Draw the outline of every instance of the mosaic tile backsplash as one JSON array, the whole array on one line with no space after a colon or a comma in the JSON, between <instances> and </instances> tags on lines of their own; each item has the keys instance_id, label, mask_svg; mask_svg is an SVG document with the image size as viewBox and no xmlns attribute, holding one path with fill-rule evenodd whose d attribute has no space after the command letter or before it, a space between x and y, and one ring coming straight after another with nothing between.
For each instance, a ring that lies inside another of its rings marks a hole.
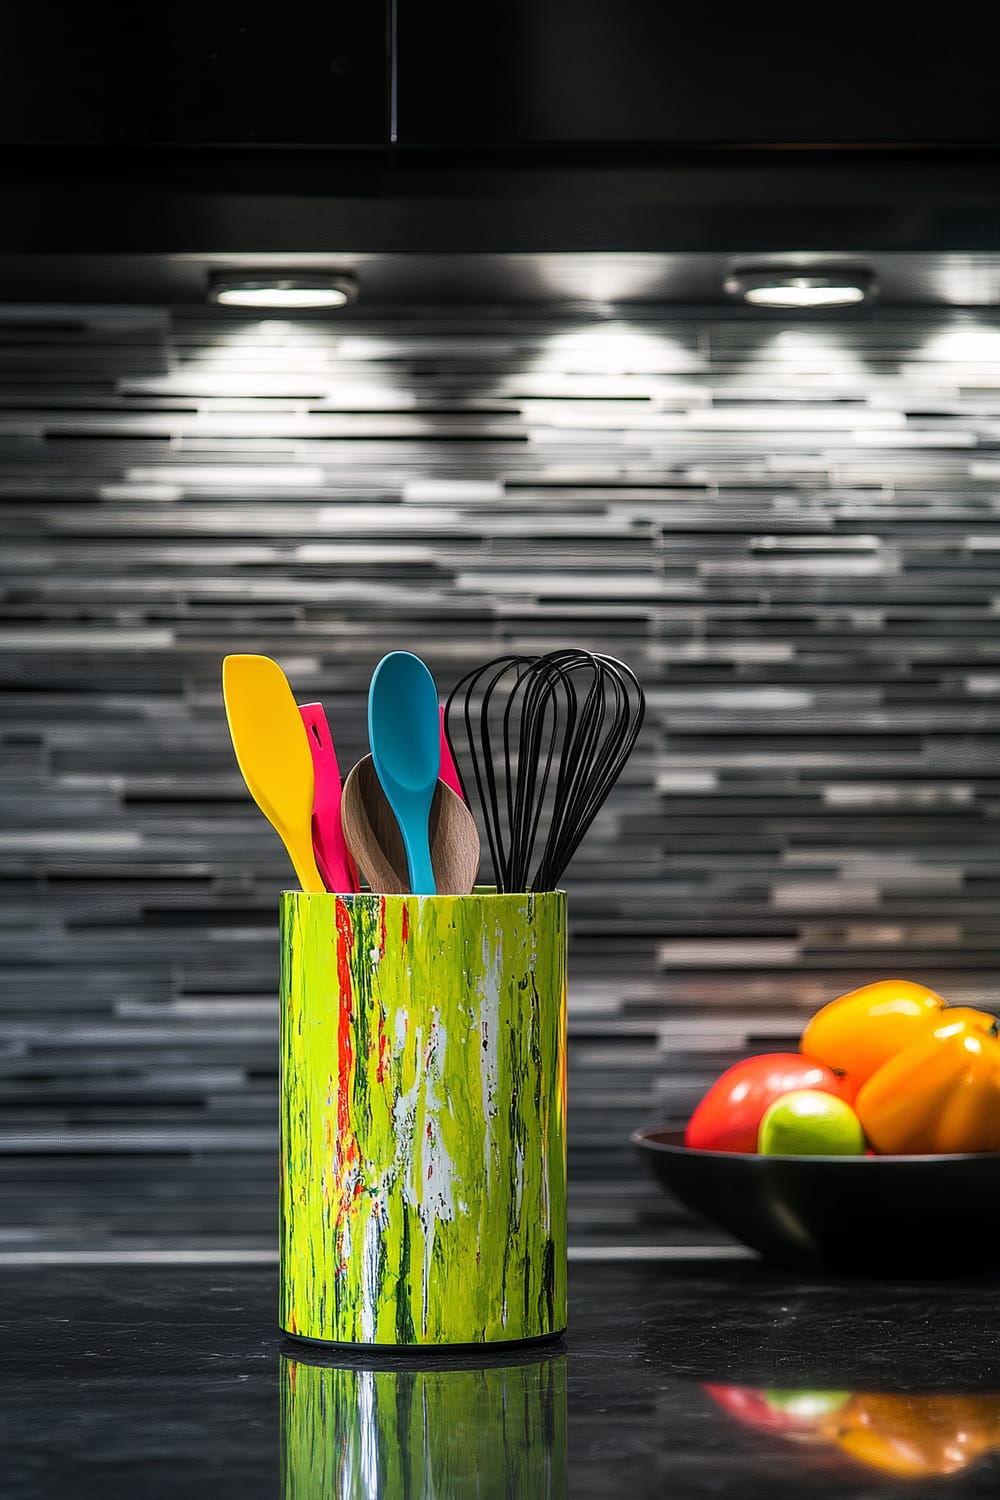
<instances>
[{"instance_id":1,"label":"mosaic tile backsplash","mask_svg":"<svg viewBox=\"0 0 1000 1500\"><path fill-rule=\"evenodd\" d=\"M839 322L535 316L493 309L436 317L279 323L131 308L0 309L0 702L2 926L0 930L0 1253L79 1246L273 1246L276 1234L277 892L292 881L283 849L248 797L232 756L220 695L221 656L244 649L277 657L301 701L324 700L343 766L364 754L367 680L383 652L401 646L423 654L443 691L486 656L576 643L626 658L647 686L648 718L633 760L570 869L570 1243L705 1243L710 1236L649 1184L626 1139L635 1125L683 1117L715 1074L743 1054L792 1042L811 1009L860 981L897 974L925 979L952 999L991 1004L1000 958L1000 319L886 313Z\"/></svg>"}]
</instances>

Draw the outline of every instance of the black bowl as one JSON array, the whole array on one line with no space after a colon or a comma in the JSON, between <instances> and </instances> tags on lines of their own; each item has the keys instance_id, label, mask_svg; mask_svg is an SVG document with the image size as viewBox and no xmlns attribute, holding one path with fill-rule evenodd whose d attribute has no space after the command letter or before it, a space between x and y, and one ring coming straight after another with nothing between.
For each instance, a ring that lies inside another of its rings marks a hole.
<instances>
[{"instance_id":1,"label":"black bowl","mask_svg":"<svg viewBox=\"0 0 1000 1500\"><path fill-rule=\"evenodd\" d=\"M787 1267L816 1268L858 1274L947 1274L995 1269L1000 1265L1000 1153L921 1156L785 1157L689 1149L683 1145L683 1132L645 1129L630 1136L657 1180L688 1208L719 1226L770 1261Z\"/></svg>"}]
</instances>

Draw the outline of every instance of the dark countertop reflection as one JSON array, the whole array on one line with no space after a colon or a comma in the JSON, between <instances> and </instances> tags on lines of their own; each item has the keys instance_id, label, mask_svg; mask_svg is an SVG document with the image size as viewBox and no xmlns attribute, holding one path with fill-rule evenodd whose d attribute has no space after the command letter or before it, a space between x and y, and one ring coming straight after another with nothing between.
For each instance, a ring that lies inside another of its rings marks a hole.
<instances>
[{"instance_id":1,"label":"dark countertop reflection","mask_svg":"<svg viewBox=\"0 0 1000 1500\"><path fill-rule=\"evenodd\" d=\"M403 1500L516 1496L521 1500L711 1496L995 1496L1000 1490L1000 1281L850 1282L772 1272L752 1261L590 1261L571 1266L571 1326L565 1341L544 1349L470 1357L333 1360L283 1338L275 1325L276 1267L173 1264L11 1267L2 1270L2 1410L6 1419L3 1493L7 1500L189 1497L300 1500Z\"/></svg>"}]
</instances>

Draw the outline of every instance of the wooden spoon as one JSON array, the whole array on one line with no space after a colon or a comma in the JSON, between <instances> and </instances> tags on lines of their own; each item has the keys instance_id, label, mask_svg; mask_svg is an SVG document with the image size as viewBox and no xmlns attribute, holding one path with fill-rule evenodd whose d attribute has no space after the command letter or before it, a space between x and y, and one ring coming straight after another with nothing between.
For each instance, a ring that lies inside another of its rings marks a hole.
<instances>
[{"instance_id":1,"label":"wooden spoon","mask_svg":"<svg viewBox=\"0 0 1000 1500\"><path fill-rule=\"evenodd\" d=\"M341 816L346 844L373 891L385 894L410 894L407 857L400 829L369 754L351 770L343 786ZM464 895L471 893L480 863L480 842L475 820L465 803L440 779L434 791L429 818L430 852L437 894Z\"/></svg>"},{"instance_id":2,"label":"wooden spoon","mask_svg":"<svg viewBox=\"0 0 1000 1500\"><path fill-rule=\"evenodd\" d=\"M238 764L252 796L284 842L304 892L324 893L325 887L313 854L311 821L314 796L313 763L306 730L287 679L280 666L266 656L239 654L223 658L223 692L228 722Z\"/></svg>"}]
</instances>

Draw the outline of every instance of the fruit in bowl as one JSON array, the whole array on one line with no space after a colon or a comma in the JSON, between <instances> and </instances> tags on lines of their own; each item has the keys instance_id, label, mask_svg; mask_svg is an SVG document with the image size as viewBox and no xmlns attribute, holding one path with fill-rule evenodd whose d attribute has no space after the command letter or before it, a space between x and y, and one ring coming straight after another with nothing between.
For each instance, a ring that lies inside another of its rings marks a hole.
<instances>
[{"instance_id":1,"label":"fruit in bowl","mask_svg":"<svg viewBox=\"0 0 1000 1500\"><path fill-rule=\"evenodd\" d=\"M769 1053L745 1059L725 1071L704 1097L688 1123L685 1141L692 1149L752 1152L757 1150L760 1125L765 1112L775 1100L793 1091L823 1091L848 1101L852 1097L850 1087L843 1077L821 1063L796 1053Z\"/></svg>"},{"instance_id":2,"label":"fruit in bowl","mask_svg":"<svg viewBox=\"0 0 1000 1500\"><path fill-rule=\"evenodd\" d=\"M889 979L870 983L828 1002L809 1021L801 1036L800 1051L843 1074L856 1094L867 1079L893 1055L921 1035L928 1025L936 1021L948 1003L933 990L913 981Z\"/></svg>"},{"instance_id":3,"label":"fruit in bowl","mask_svg":"<svg viewBox=\"0 0 1000 1500\"><path fill-rule=\"evenodd\" d=\"M863 1085L856 1101L858 1115L870 1143L879 1154L934 1154L964 1152L1000 1152L1000 1021L985 1013L965 1008L946 1009L939 1013L938 1023L885 1062Z\"/></svg>"},{"instance_id":4,"label":"fruit in bowl","mask_svg":"<svg viewBox=\"0 0 1000 1500\"><path fill-rule=\"evenodd\" d=\"M833 999L813 1016L802 1033L799 1053L773 1053L745 1059L727 1070L708 1091L690 1118L684 1142L691 1149L794 1155L860 1154L901 1155L1000 1152L1000 1020L983 1010L953 1006L929 987L910 980L880 980ZM821 1096L806 1101L791 1097L804 1092Z\"/></svg>"},{"instance_id":5,"label":"fruit in bowl","mask_svg":"<svg viewBox=\"0 0 1000 1500\"><path fill-rule=\"evenodd\" d=\"M768 1106L760 1125L758 1151L766 1155L817 1155L846 1156L863 1155L866 1149L866 1139L860 1120L850 1104L830 1093L806 1088L781 1095Z\"/></svg>"},{"instance_id":6,"label":"fruit in bowl","mask_svg":"<svg viewBox=\"0 0 1000 1500\"><path fill-rule=\"evenodd\" d=\"M724 1072L697 1106L684 1132L646 1128L631 1136L654 1176L682 1203L772 1261L785 1265L857 1273L944 1275L1000 1268L1000 1022L983 1010L948 1005L939 995L911 981L881 981L872 985L833 1000L806 1026L800 1053L776 1053L745 1059ZM809 1056L803 1048L818 1035L822 1057ZM859 1041L854 1031L869 1028L878 1035Z\"/></svg>"}]
</instances>

